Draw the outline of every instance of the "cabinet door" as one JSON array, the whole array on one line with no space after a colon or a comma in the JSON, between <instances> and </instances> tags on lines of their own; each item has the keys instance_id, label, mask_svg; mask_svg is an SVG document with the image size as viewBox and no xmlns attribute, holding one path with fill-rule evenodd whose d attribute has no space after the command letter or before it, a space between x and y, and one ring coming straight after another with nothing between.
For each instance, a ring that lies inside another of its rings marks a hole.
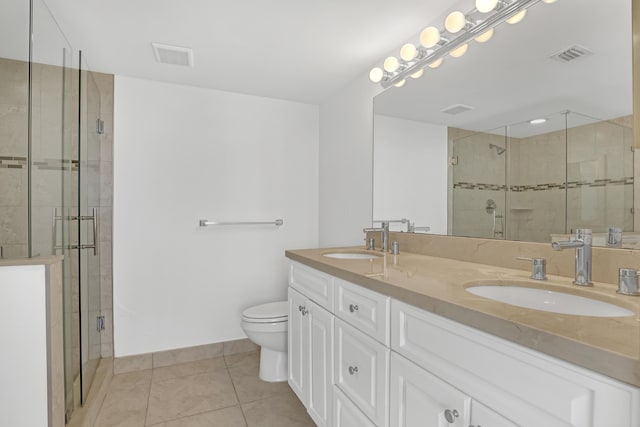
<instances>
[{"instance_id":1,"label":"cabinet door","mask_svg":"<svg viewBox=\"0 0 640 427\"><path fill-rule=\"evenodd\" d=\"M308 312L305 320L309 325L309 345L308 350L310 367L309 368L310 373L308 385L308 393L307 410L314 421L319 427L331 426L331 415L333 372L333 315L308 299L306 305Z\"/></svg>"},{"instance_id":2,"label":"cabinet door","mask_svg":"<svg viewBox=\"0 0 640 427\"><path fill-rule=\"evenodd\" d=\"M338 319L335 319L335 370L335 383L378 427L388 426L388 372L389 350L373 339Z\"/></svg>"},{"instance_id":3,"label":"cabinet door","mask_svg":"<svg viewBox=\"0 0 640 427\"><path fill-rule=\"evenodd\" d=\"M333 414L333 427L376 427L338 388L334 386L333 389L333 405L334 409Z\"/></svg>"},{"instance_id":4,"label":"cabinet door","mask_svg":"<svg viewBox=\"0 0 640 427\"><path fill-rule=\"evenodd\" d=\"M306 326L307 324L305 317L307 311L306 304L306 298L301 294L289 287L289 307L288 330L288 383L292 389L303 403L307 406L307 396L306 392L308 379L309 362L308 361L308 334Z\"/></svg>"},{"instance_id":5,"label":"cabinet door","mask_svg":"<svg viewBox=\"0 0 640 427\"><path fill-rule=\"evenodd\" d=\"M464 410L469 407L470 399L455 388L402 357L392 352L391 358L390 379L390 427L422 427L426 426L449 427L467 427L463 421L469 417ZM490 423L485 427L494 427Z\"/></svg>"},{"instance_id":6,"label":"cabinet door","mask_svg":"<svg viewBox=\"0 0 640 427\"><path fill-rule=\"evenodd\" d=\"M478 402L474 400L471 403L470 418L469 427L518 427L518 425L508 420L502 416Z\"/></svg>"}]
</instances>

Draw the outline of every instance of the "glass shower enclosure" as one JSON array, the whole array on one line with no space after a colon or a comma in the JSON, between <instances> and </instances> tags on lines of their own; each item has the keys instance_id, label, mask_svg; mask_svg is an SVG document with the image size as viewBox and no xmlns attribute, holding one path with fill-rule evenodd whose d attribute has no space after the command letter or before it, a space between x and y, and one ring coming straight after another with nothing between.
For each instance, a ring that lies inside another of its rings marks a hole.
<instances>
[{"instance_id":1,"label":"glass shower enclosure","mask_svg":"<svg viewBox=\"0 0 640 427\"><path fill-rule=\"evenodd\" d=\"M66 409L68 414L85 401L100 357L100 263L98 255L98 225L97 210L100 191L100 93L81 53L75 52L42 0L28 2L10 0L3 5L3 13L0 17L0 34L3 40L0 53L0 258L28 258L58 254L64 255L63 280Z\"/></svg>"},{"instance_id":2,"label":"glass shower enclosure","mask_svg":"<svg viewBox=\"0 0 640 427\"><path fill-rule=\"evenodd\" d=\"M452 208L450 218L453 235L540 242L550 242L553 236L572 234L576 228L591 228L595 234L605 234L610 226L629 232L633 231L633 135L630 116L612 120L600 120L577 113L567 111L546 116L543 123L533 124L527 121L484 132L470 132L457 129L450 146L458 164L452 166Z\"/></svg>"}]
</instances>

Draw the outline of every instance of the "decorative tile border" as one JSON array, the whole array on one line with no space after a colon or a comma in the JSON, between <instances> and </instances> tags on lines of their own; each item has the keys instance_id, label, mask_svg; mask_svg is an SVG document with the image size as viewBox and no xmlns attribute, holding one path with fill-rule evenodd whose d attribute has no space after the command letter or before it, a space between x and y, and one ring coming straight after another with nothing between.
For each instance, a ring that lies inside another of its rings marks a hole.
<instances>
[{"instance_id":1,"label":"decorative tile border","mask_svg":"<svg viewBox=\"0 0 640 427\"><path fill-rule=\"evenodd\" d=\"M26 168L27 164L27 158L18 156L0 156L0 168L20 169Z\"/></svg>"},{"instance_id":2,"label":"decorative tile border","mask_svg":"<svg viewBox=\"0 0 640 427\"><path fill-rule=\"evenodd\" d=\"M625 177L621 178L597 179L593 181L570 181L566 183L566 188L571 189L587 187L591 188L622 185L631 185L635 182L633 177ZM546 183L535 185L513 185L509 186L509 190L513 192L541 191L554 190L558 189L563 190L565 187L565 183ZM503 191L507 189L505 185L479 183L458 182L453 185L454 189L484 190L497 191Z\"/></svg>"},{"instance_id":3,"label":"decorative tile border","mask_svg":"<svg viewBox=\"0 0 640 427\"><path fill-rule=\"evenodd\" d=\"M33 164L38 170L77 171L79 163L78 160L45 159L41 161L34 161ZM17 156L0 156L0 168L15 169L26 169L28 165L28 161L27 157Z\"/></svg>"}]
</instances>

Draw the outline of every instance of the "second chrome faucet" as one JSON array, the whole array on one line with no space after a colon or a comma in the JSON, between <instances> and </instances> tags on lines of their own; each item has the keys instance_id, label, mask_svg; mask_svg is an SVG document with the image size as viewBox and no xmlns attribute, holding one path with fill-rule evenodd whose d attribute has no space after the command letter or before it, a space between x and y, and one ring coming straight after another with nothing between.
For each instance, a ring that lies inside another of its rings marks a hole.
<instances>
[{"instance_id":1,"label":"second chrome faucet","mask_svg":"<svg viewBox=\"0 0 640 427\"><path fill-rule=\"evenodd\" d=\"M576 248L575 267L575 277L574 284L582 286L594 286L591 279L592 265L592 229L576 229L575 234L570 240L553 242L552 245L553 249L560 250L571 248Z\"/></svg>"}]
</instances>

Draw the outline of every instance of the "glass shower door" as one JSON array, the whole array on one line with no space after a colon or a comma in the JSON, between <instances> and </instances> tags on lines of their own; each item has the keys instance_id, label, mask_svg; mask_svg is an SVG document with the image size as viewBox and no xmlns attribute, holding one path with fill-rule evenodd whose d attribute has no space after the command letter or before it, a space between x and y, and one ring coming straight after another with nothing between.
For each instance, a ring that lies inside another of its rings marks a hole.
<instances>
[{"instance_id":1,"label":"glass shower door","mask_svg":"<svg viewBox=\"0 0 640 427\"><path fill-rule=\"evenodd\" d=\"M460 135L452 140L453 165L452 176L452 216L451 221L453 235L460 236L501 239L505 239L507 235L507 219L506 215L507 195L507 161L508 157L506 127L501 127L490 131L469 133L469 131L458 130L468 135Z\"/></svg>"},{"instance_id":2,"label":"glass shower door","mask_svg":"<svg viewBox=\"0 0 640 427\"><path fill-rule=\"evenodd\" d=\"M98 215L100 199L100 91L91 73L86 64L86 60L80 51L80 84L78 171L78 219L77 223L79 240L78 250L80 283L79 287L81 346L81 363L80 382L82 404L86 401L101 355L101 333L104 324L101 315L101 301Z\"/></svg>"}]
</instances>

